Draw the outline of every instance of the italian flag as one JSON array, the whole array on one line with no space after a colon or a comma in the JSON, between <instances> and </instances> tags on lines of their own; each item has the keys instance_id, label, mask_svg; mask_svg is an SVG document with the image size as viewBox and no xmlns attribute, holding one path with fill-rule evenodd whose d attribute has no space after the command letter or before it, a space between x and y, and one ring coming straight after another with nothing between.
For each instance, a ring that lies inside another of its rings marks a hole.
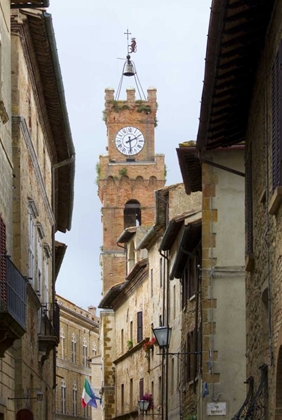
<instances>
[{"instance_id":1,"label":"italian flag","mask_svg":"<svg viewBox=\"0 0 282 420\"><path fill-rule=\"evenodd\" d=\"M83 389L81 402L83 407L85 407L88 405L93 406L91 407L97 408L97 403L96 401L97 399L101 401L100 398L95 395L88 380L85 377L84 385Z\"/></svg>"}]
</instances>

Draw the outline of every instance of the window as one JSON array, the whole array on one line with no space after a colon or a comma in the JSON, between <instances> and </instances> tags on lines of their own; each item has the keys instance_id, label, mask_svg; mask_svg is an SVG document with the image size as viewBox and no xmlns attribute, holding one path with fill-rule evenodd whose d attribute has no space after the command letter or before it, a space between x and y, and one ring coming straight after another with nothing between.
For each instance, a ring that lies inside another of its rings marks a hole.
<instances>
[{"instance_id":1,"label":"window","mask_svg":"<svg viewBox=\"0 0 282 420\"><path fill-rule=\"evenodd\" d=\"M39 234L37 237L37 278L36 291L38 295L38 296L42 296L42 250Z\"/></svg>"},{"instance_id":2,"label":"window","mask_svg":"<svg viewBox=\"0 0 282 420\"><path fill-rule=\"evenodd\" d=\"M66 414L66 387L65 380L62 380L61 383L61 410L62 414Z\"/></svg>"},{"instance_id":3,"label":"window","mask_svg":"<svg viewBox=\"0 0 282 420\"><path fill-rule=\"evenodd\" d=\"M151 296L152 298L154 294L153 279L153 267L150 272L151 284Z\"/></svg>"},{"instance_id":4,"label":"window","mask_svg":"<svg viewBox=\"0 0 282 420\"><path fill-rule=\"evenodd\" d=\"M71 349L72 351L72 362L75 363L76 363L76 338L74 332L72 335Z\"/></svg>"},{"instance_id":5,"label":"window","mask_svg":"<svg viewBox=\"0 0 282 420\"><path fill-rule=\"evenodd\" d=\"M140 312L137 312L137 341L138 343L143 340L143 316L142 311L138 311Z\"/></svg>"},{"instance_id":6,"label":"window","mask_svg":"<svg viewBox=\"0 0 282 420\"><path fill-rule=\"evenodd\" d=\"M174 284L173 289L173 319L177 318L176 317L176 287Z\"/></svg>"},{"instance_id":7,"label":"window","mask_svg":"<svg viewBox=\"0 0 282 420\"><path fill-rule=\"evenodd\" d=\"M158 381L158 402L160 406L162 403L162 378L163 377L159 376Z\"/></svg>"},{"instance_id":8,"label":"window","mask_svg":"<svg viewBox=\"0 0 282 420\"><path fill-rule=\"evenodd\" d=\"M86 367L87 365L87 345L85 337L83 340L83 366Z\"/></svg>"},{"instance_id":9,"label":"window","mask_svg":"<svg viewBox=\"0 0 282 420\"><path fill-rule=\"evenodd\" d=\"M73 383L73 415L76 416L77 416L77 386L75 380Z\"/></svg>"},{"instance_id":10,"label":"window","mask_svg":"<svg viewBox=\"0 0 282 420\"><path fill-rule=\"evenodd\" d=\"M171 361L171 395L175 394L174 393L174 386L175 388L174 380L175 370L174 361L175 363L174 358L172 358Z\"/></svg>"},{"instance_id":11,"label":"window","mask_svg":"<svg viewBox=\"0 0 282 420\"><path fill-rule=\"evenodd\" d=\"M181 281L182 285L182 309L186 307L187 300L196 294L197 290L197 286L199 277L199 267L201 262L200 247L194 257L188 259L186 266L183 273Z\"/></svg>"},{"instance_id":12,"label":"window","mask_svg":"<svg viewBox=\"0 0 282 420\"><path fill-rule=\"evenodd\" d=\"M124 350L124 331L125 330L121 329L121 351L123 354Z\"/></svg>"},{"instance_id":13,"label":"window","mask_svg":"<svg viewBox=\"0 0 282 420\"><path fill-rule=\"evenodd\" d=\"M97 353L97 347L95 342L93 342L93 346L92 349L93 355L96 355Z\"/></svg>"},{"instance_id":14,"label":"window","mask_svg":"<svg viewBox=\"0 0 282 420\"><path fill-rule=\"evenodd\" d=\"M133 323L134 322L130 321L130 340L133 341Z\"/></svg>"},{"instance_id":15,"label":"window","mask_svg":"<svg viewBox=\"0 0 282 420\"><path fill-rule=\"evenodd\" d=\"M246 254L248 255L253 254L253 213L252 190L252 149L250 148L247 155L246 164L246 193L245 197L246 213Z\"/></svg>"},{"instance_id":16,"label":"window","mask_svg":"<svg viewBox=\"0 0 282 420\"><path fill-rule=\"evenodd\" d=\"M65 346L65 336L64 331L61 327L60 334L60 338L61 354L61 358L64 359L65 357L64 358Z\"/></svg>"},{"instance_id":17,"label":"window","mask_svg":"<svg viewBox=\"0 0 282 420\"><path fill-rule=\"evenodd\" d=\"M282 107L281 103L282 87L282 42L280 42L279 49L273 64L272 69L272 191L274 192L275 189L282 184L281 157L282 159L282 148L281 141L282 137L281 124L281 117Z\"/></svg>"},{"instance_id":18,"label":"window","mask_svg":"<svg viewBox=\"0 0 282 420\"><path fill-rule=\"evenodd\" d=\"M49 299L49 258L51 257L48 257L44 248L43 267L43 275L42 294L42 301L45 302L48 309Z\"/></svg>"},{"instance_id":19,"label":"window","mask_svg":"<svg viewBox=\"0 0 282 420\"><path fill-rule=\"evenodd\" d=\"M163 278L163 261L161 257L160 260L160 264L159 268L160 272L160 288L162 288Z\"/></svg>"},{"instance_id":20,"label":"window","mask_svg":"<svg viewBox=\"0 0 282 420\"><path fill-rule=\"evenodd\" d=\"M121 387L121 412L124 413L124 384L122 384Z\"/></svg>"},{"instance_id":21,"label":"window","mask_svg":"<svg viewBox=\"0 0 282 420\"><path fill-rule=\"evenodd\" d=\"M141 400L144 394L144 380L142 377L139 381L139 400Z\"/></svg>"},{"instance_id":22,"label":"window","mask_svg":"<svg viewBox=\"0 0 282 420\"><path fill-rule=\"evenodd\" d=\"M130 399L129 397L130 411L134 410L133 409L133 380L131 377L130 382Z\"/></svg>"},{"instance_id":23,"label":"window","mask_svg":"<svg viewBox=\"0 0 282 420\"><path fill-rule=\"evenodd\" d=\"M33 217L31 213L29 213L29 269L28 276L29 274L29 279L34 285L35 269L35 229L34 224Z\"/></svg>"}]
</instances>

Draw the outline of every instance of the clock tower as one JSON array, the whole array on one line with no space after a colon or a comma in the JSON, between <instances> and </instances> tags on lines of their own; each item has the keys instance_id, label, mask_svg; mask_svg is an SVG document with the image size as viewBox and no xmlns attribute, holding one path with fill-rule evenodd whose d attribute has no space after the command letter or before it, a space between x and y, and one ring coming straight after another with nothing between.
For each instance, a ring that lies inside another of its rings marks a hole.
<instances>
[{"instance_id":1,"label":"clock tower","mask_svg":"<svg viewBox=\"0 0 282 420\"><path fill-rule=\"evenodd\" d=\"M135 100L135 88L128 88L126 100L114 100L114 89L105 89L105 104L104 117L107 128L107 154L99 157L98 176L99 197L102 204L103 246L101 257L103 268L103 296L114 285L125 281L126 274L126 254L124 249L117 244L117 239L125 228L140 225L154 225L155 203L154 192L165 185L165 174L164 155L155 155L155 132L157 107L156 96L156 89L152 88L147 89L147 100Z\"/></svg>"}]
</instances>

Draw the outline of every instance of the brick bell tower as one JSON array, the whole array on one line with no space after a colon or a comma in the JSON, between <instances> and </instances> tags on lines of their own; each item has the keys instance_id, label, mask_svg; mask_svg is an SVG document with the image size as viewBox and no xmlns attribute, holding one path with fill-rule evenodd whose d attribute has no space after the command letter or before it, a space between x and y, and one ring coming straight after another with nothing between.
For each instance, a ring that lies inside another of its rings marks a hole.
<instances>
[{"instance_id":1,"label":"brick bell tower","mask_svg":"<svg viewBox=\"0 0 282 420\"><path fill-rule=\"evenodd\" d=\"M127 100L114 100L114 89L105 89L105 105L104 116L107 129L108 142L107 147L107 155L99 156L98 177L98 191L102 206L103 242L103 251L101 255L101 260L103 268L103 296L112 286L125 280L126 274L126 257L125 250L118 246L116 241L125 228L140 225L150 225L154 224L155 206L154 191L163 187L165 183L165 174L164 155L155 155L155 133L157 105L156 98L156 89L150 87L147 91L147 100L135 100L135 88L127 88Z\"/></svg>"}]
</instances>

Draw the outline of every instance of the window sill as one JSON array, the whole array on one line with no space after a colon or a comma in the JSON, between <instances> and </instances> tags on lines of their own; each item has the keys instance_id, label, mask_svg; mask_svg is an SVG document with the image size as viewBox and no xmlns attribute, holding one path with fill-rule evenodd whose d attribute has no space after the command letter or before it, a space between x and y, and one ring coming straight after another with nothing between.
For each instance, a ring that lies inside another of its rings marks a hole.
<instances>
[{"instance_id":1,"label":"window sill","mask_svg":"<svg viewBox=\"0 0 282 420\"><path fill-rule=\"evenodd\" d=\"M245 258L245 270L248 272L252 272L254 270L255 264L254 254L250 254L252 253L248 254L247 254Z\"/></svg>"},{"instance_id":2,"label":"window sill","mask_svg":"<svg viewBox=\"0 0 282 420\"><path fill-rule=\"evenodd\" d=\"M269 204L268 210L271 215L276 215L279 209L280 205L282 201L282 186L280 186L276 188L273 194Z\"/></svg>"}]
</instances>

